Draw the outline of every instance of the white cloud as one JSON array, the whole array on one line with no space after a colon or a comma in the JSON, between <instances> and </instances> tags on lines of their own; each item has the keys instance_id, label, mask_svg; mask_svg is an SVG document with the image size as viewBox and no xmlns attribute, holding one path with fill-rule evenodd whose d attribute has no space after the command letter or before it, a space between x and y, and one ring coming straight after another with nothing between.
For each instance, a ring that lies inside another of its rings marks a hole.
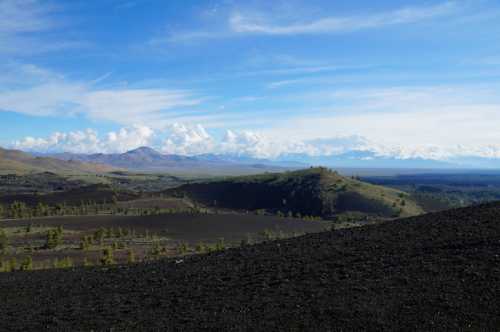
<instances>
[{"instance_id":1,"label":"white cloud","mask_svg":"<svg viewBox=\"0 0 500 332\"><path fill-rule=\"evenodd\" d=\"M143 146L149 146L167 154L193 155L206 154L226 154L238 156L272 159L297 154L312 156L334 156L354 152L365 152L374 156L401 159L410 159L419 158L445 161L462 157L476 157L500 159L500 144L496 143L482 145L474 144L428 144L424 142L417 145L393 144L385 144L357 135L330 135L329 137L313 139L300 139L286 138L249 131L237 131L227 130L222 139L217 139L209 133L200 125L191 126L175 123L161 130L154 130L148 127L139 125L121 129L115 132L110 132L102 136L92 129L66 133L55 133L46 138L27 137L12 144L13 148L29 151L46 152L103 153L122 153Z\"/></svg>"},{"instance_id":2,"label":"white cloud","mask_svg":"<svg viewBox=\"0 0 500 332\"><path fill-rule=\"evenodd\" d=\"M137 125L129 128L123 128L116 132L109 132L105 138L101 138L95 130L90 129L65 133L56 132L47 138L39 138L27 137L19 141L14 142L12 146L17 149L29 151L46 152L97 153L120 153L143 146L149 145L153 143L154 133L149 127Z\"/></svg>"},{"instance_id":3,"label":"white cloud","mask_svg":"<svg viewBox=\"0 0 500 332\"><path fill-rule=\"evenodd\" d=\"M213 137L200 125L190 127L182 124L175 123L175 124L168 126L164 131L166 137L163 141L160 150L165 153L171 154L192 155L208 153L213 153L216 144Z\"/></svg>"},{"instance_id":4,"label":"white cloud","mask_svg":"<svg viewBox=\"0 0 500 332\"><path fill-rule=\"evenodd\" d=\"M230 26L232 30L238 33L247 33L277 35L310 34L333 33L340 33L372 28L376 28L393 25L408 24L440 17L448 15L452 13L457 9L454 2L447 2L442 4L425 7L409 7L388 12L355 16L335 17L326 17L306 22L294 23L296 22L288 22L280 25L271 23L268 23L269 19L263 18L263 15L253 16L249 16L239 13L234 13L230 18Z\"/></svg>"},{"instance_id":5,"label":"white cloud","mask_svg":"<svg viewBox=\"0 0 500 332\"><path fill-rule=\"evenodd\" d=\"M37 54L71 48L89 46L85 42L74 40L55 40L45 35L45 33L54 31L62 26L63 19L55 15L61 8L52 4L48 1L28 0L2 0L0 3L0 55L26 55Z\"/></svg>"},{"instance_id":6,"label":"white cloud","mask_svg":"<svg viewBox=\"0 0 500 332\"><path fill-rule=\"evenodd\" d=\"M34 0L2 0L0 3L0 33L8 33L10 34L28 32L33 32L47 30L53 27L53 22L47 17L50 12L50 7L44 6L38 1Z\"/></svg>"},{"instance_id":7,"label":"white cloud","mask_svg":"<svg viewBox=\"0 0 500 332\"><path fill-rule=\"evenodd\" d=\"M278 6L269 5L263 10L253 9L246 6L242 9L231 5L219 13L211 26L205 26L203 30L185 31L176 31L171 33L167 39L162 37L151 40L150 45L156 45L168 42L190 42L201 39L226 38L249 34L270 35L328 34L346 33L361 30L416 23L454 15L464 8L455 1L448 1L432 5L407 7L391 10L347 16L334 16L312 17L308 13L308 8L294 9L293 13ZM301 11L302 15L296 13ZM302 17L310 16L306 19Z\"/></svg>"},{"instance_id":8,"label":"white cloud","mask_svg":"<svg viewBox=\"0 0 500 332\"><path fill-rule=\"evenodd\" d=\"M169 117L167 111L199 104L201 100L188 91L171 89L150 89L114 88L100 89L95 86L96 82L89 82L71 81L56 73L31 65L8 64L0 67L6 69L6 75L0 79L0 89L0 110L10 111L25 114L39 116L65 116L75 114L83 114L93 119L108 120L125 125L148 122L153 123L163 117Z\"/></svg>"}]
</instances>

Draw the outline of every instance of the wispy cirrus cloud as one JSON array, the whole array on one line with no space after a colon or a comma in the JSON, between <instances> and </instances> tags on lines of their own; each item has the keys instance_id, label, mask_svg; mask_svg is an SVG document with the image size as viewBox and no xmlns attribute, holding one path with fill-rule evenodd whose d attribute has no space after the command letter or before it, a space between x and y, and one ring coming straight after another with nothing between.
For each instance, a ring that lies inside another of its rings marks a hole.
<instances>
[{"instance_id":1,"label":"wispy cirrus cloud","mask_svg":"<svg viewBox=\"0 0 500 332\"><path fill-rule=\"evenodd\" d=\"M202 30L174 31L166 38L162 37L152 39L151 44L157 45L166 42L189 42L202 39L227 38L249 35L266 35L283 36L311 34L336 34L347 33L362 30L409 24L432 20L452 15L461 11L462 7L454 0L437 4L407 7L384 11L345 16L319 16L299 19L295 16L291 18L286 16L275 13L269 15L264 12L256 10L243 10L235 8L220 13L216 25ZM221 19L225 24L220 24Z\"/></svg>"},{"instance_id":2,"label":"wispy cirrus cloud","mask_svg":"<svg viewBox=\"0 0 500 332\"><path fill-rule=\"evenodd\" d=\"M230 16L229 23L232 30L237 33L263 34L272 35L318 34L345 33L365 29L377 28L394 25L409 24L441 17L449 15L457 11L457 6L455 2L446 2L438 5L415 7L408 7L386 12L353 16L335 16L323 17L304 22L293 22L275 23L263 15L248 15L238 12L234 13Z\"/></svg>"},{"instance_id":3,"label":"wispy cirrus cloud","mask_svg":"<svg viewBox=\"0 0 500 332\"><path fill-rule=\"evenodd\" d=\"M37 54L71 48L88 46L89 44L81 41L50 38L46 35L60 28L63 20L57 15L61 8L49 1L29 0L2 0L0 3L0 55L22 55Z\"/></svg>"},{"instance_id":4,"label":"wispy cirrus cloud","mask_svg":"<svg viewBox=\"0 0 500 332\"><path fill-rule=\"evenodd\" d=\"M33 65L15 64L9 64L0 67L7 74L0 79L0 92L0 110L15 112L35 116L69 116L75 114L83 114L93 119L107 120L126 125L157 120L168 116L167 112L173 109L179 110L185 107L197 105L203 100L190 91L175 89L138 89L124 87L104 88L98 86L99 80L95 80L90 82L69 80L62 75Z\"/></svg>"},{"instance_id":5,"label":"wispy cirrus cloud","mask_svg":"<svg viewBox=\"0 0 500 332\"><path fill-rule=\"evenodd\" d=\"M15 34L20 33L42 31L52 29L55 23L49 18L50 14L53 10L53 7L45 5L35 0L2 0L0 3L0 33L5 34Z\"/></svg>"}]
</instances>

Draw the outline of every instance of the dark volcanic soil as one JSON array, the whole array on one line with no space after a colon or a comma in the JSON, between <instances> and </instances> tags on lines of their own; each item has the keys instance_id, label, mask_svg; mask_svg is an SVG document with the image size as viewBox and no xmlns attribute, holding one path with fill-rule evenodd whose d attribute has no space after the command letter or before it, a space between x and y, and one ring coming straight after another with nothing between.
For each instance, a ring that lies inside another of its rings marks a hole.
<instances>
[{"instance_id":1,"label":"dark volcanic soil","mask_svg":"<svg viewBox=\"0 0 500 332\"><path fill-rule=\"evenodd\" d=\"M5 221L5 226L25 227L30 224L51 227L63 226L66 230L85 231L99 229L100 227L111 228L116 228L120 227L126 229L130 228L141 232L148 230L152 233L165 234L175 240L179 240L194 245L200 242L212 242L222 238L227 241L238 242L250 235L254 235L265 230L276 231L283 231L285 234L319 232L329 228L330 223L321 221L307 221L289 218L282 218L274 216L265 216L249 214L203 214L175 213L169 214L142 216L106 215L90 216L72 216L39 218L28 220L13 220Z\"/></svg>"},{"instance_id":2,"label":"dark volcanic soil","mask_svg":"<svg viewBox=\"0 0 500 332\"><path fill-rule=\"evenodd\" d=\"M5 273L0 275L0 330L109 330L113 327L115 331L128 330L263 330L325 331L382 330L498 330L500 324L500 203L456 210L355 229L321 233L199 256L193 256L177 263L173 260L109 269L84 269Z\"/></svg>"}]
</instances>

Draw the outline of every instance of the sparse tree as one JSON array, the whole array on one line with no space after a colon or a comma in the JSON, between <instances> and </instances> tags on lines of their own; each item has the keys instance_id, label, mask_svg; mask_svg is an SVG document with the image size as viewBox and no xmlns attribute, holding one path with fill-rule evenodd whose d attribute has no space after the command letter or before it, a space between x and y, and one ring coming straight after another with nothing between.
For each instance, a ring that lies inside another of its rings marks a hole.
<instances>
[{"instance_id":1,"label":"sparse tree","mask_svg":"<svg viewBox=\"0 0 500 332\"><path fill-rule=\"evenodd\" d=\"M101 228L95 231L94 234L94 241L100 244L101 245L103 244L105 233L106 232L104 228L101 227Z\"/></svg>"},{"instance_id":2,"label":"sparse tree","mask_svg":"<svg viewBox=\"0 0 500 332\"><path fill-rule=\"evenodd\" d=\"M69 268L73 267L73 262L70 257L66 257L61 260L55 259L54 260L53 264L54 268Z\"/></svg>"},{"instance_id":3,"label":"sparse tree","mask_svg":"<svg viewBox=\"0 0 500 332\"><path fill-rule=\"evenodd\" d=\"M7 270L9 270L6 272L15 271L17 268L17 261L15 257L12 257L8 262L8 266Z\"/></svg>"},{"instance_id":4,"label":"sparse tree","mask_svg":"<svg viewBox=\"0 0 500 332\"><path fill-rule=\"evenodd\" d=\"M129 249L127 252L127 262L128 264L132 264L136 262L136 259L135 254L133 250L134 249Z\"/></svg>"},{"instance_id":5,"label":"sparse tree","mask_svg":"<svg viewBox=\"0 0 500 332\"><path fill-rule=\"evenodd\" d=\"M23 271L29 271L33 269L33 261L31 256L27 256L21 263L19 269Z\"/></svg>"},{"instance_id":6,"label":"sparse tree","mask_svg":"<svg viewBox=\"0 0 500 332\"><path fill-rule=\"evenodd\" d=\"M204 253L208 251L208 250L207 246L203 243L199 242L201 243L198 243L195 247L195 251L198 253Z\"/></svg>"},{"instance_id":7,"label":"sparse tree","mask_svg":"<svg viewBox=\"0 0 500 332\"><path fill-rule=\"evenodd\" d=\"M83 261L83 266L88 267L93 266L92 262L86 257L85 257Z\"/></svg>"},{"instance_id":8,"label":"sparse tree","mask_svg":"<svg viewBox=\"0 0 500 332\"><path fill-rule=\"evenodd\" d=\"M5 253L5 252L7 249L9 244L9 240L7 235L6 232L2 229L0 229L0 253Z\"/></svg>"},{"instance_id":9,"label":"sparse tree","mask_svg":"<svg viewBox=\"0 0 500 332\"><path fill-rule=\"evenodd\" d=\"M46 238L46 242L44 247L48 249L53 249L55 248L62 243L63 232L62 227L59 226L57 229L54 229L48 230Z\"/></svg>"},{"instance_id":10,"label":"sparse tree","mask_svg":"<svg viewBox=\"0 0 500 332\"><path fill-rule=\"evenodd\" d=\"M112 248L108 247L103 250L103 254L100 260L101 264L102 265L106 266L107 265L111 265L115 263L114 258L113 252Z\"/></svg>"},{"instance_id":11,"label":"sparse tree","mask_svg":"<svg viewBox=\"0 0 500 332\"><path fill-rule=\"evenodd\" d=\"M215 248L217 251L221 251L225 249L226 248L225 243L223 238L220 238L217 242Z\"/></svg>"},{"instance_id":12,"label":"sparse tree","mask_svg":"<svg viewBox=\"0 0 500 332\"><path fill-rule=\"evenodd\" d=\"M80 249L86 251L90 249L92 242L92 237L90 236L84 236L80 242Z\"/></svg>"},{"instance_id":13,"label":"sparse tree","mask_svg":"<svg viewBox=\"0 0 500 332\"><path fill-rule=\"evenodd\" d=\"M188 247L186 243L182 242L178 244L177 249L178 254L181 255L185 254L188 250Z\"/></svg>"}]
</instances>

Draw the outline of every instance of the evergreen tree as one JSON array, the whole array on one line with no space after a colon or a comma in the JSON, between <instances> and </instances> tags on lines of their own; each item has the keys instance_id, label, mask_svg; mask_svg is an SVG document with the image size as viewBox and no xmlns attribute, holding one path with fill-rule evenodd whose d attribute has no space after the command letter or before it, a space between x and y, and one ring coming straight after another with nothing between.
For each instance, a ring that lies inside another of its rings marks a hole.
<instances>
[{"instance_id":1,"label":"evergreen tree","mask_svg":"<svg viewBox=\"0 0 500 332\"><path fill-rule=\"evenodd\" d=\"M4 253L8 247L9 243L9 239L8 239L7 235L3 229L0 229L0 253Z\"/></svg>"},{"instance_id":2,"label":"evergreen tree","mask_svg":"<svg viewBox=\"0 0 500 332\"><path fill-rule=\"evenodd\" d=\"M113 255L113 250L109 247L108 247L103 250L103 255L100 260L102 266L103 265L111 265L115 263Z\"/></svg>"},{"instance_id":3,"label":"evergreen tree","mask_svg":"<svg viewBox=\"0 0 500 332\"><path fill-rule=\"evenodd\" d=\"M20 266L20 270L25 271L29 271L33 269L33 261L31 256L27 256L22 262Z\"/></svg>"},{"instance_id":4,"label":"evergreen tree","mask_svg":"<svg viewBox=\"0 0 500 332\"><path fill-rule=\"evenodd\" d=\"M63 234L62 227L58 227L57 229L48 230L46 238L45 248L49 249L53 249L57 247L58 245L62 244L62 238Z\"/></svg>"},{"instance_id":5,"label":"evergreen tree","mask_svg":"<svg viewBox=\"0 0 500 332\"><path fill-rule=\"evenodd\" d=\"M86 257L85 257L83 261L83 266L88 267L93 266L92 262Z\"/></svg>"},{"instance_id":6,"label":"evergreen tree","mask_svg":"<svg viewBox=\"0 0 500 332\"><path fill-rule=\"evenodd\" d=\"M127 252L127 261L130 265L131 264L136 262L135 254L133 250L134 249L129 249Z\"/></svg>"}]
</instances>

